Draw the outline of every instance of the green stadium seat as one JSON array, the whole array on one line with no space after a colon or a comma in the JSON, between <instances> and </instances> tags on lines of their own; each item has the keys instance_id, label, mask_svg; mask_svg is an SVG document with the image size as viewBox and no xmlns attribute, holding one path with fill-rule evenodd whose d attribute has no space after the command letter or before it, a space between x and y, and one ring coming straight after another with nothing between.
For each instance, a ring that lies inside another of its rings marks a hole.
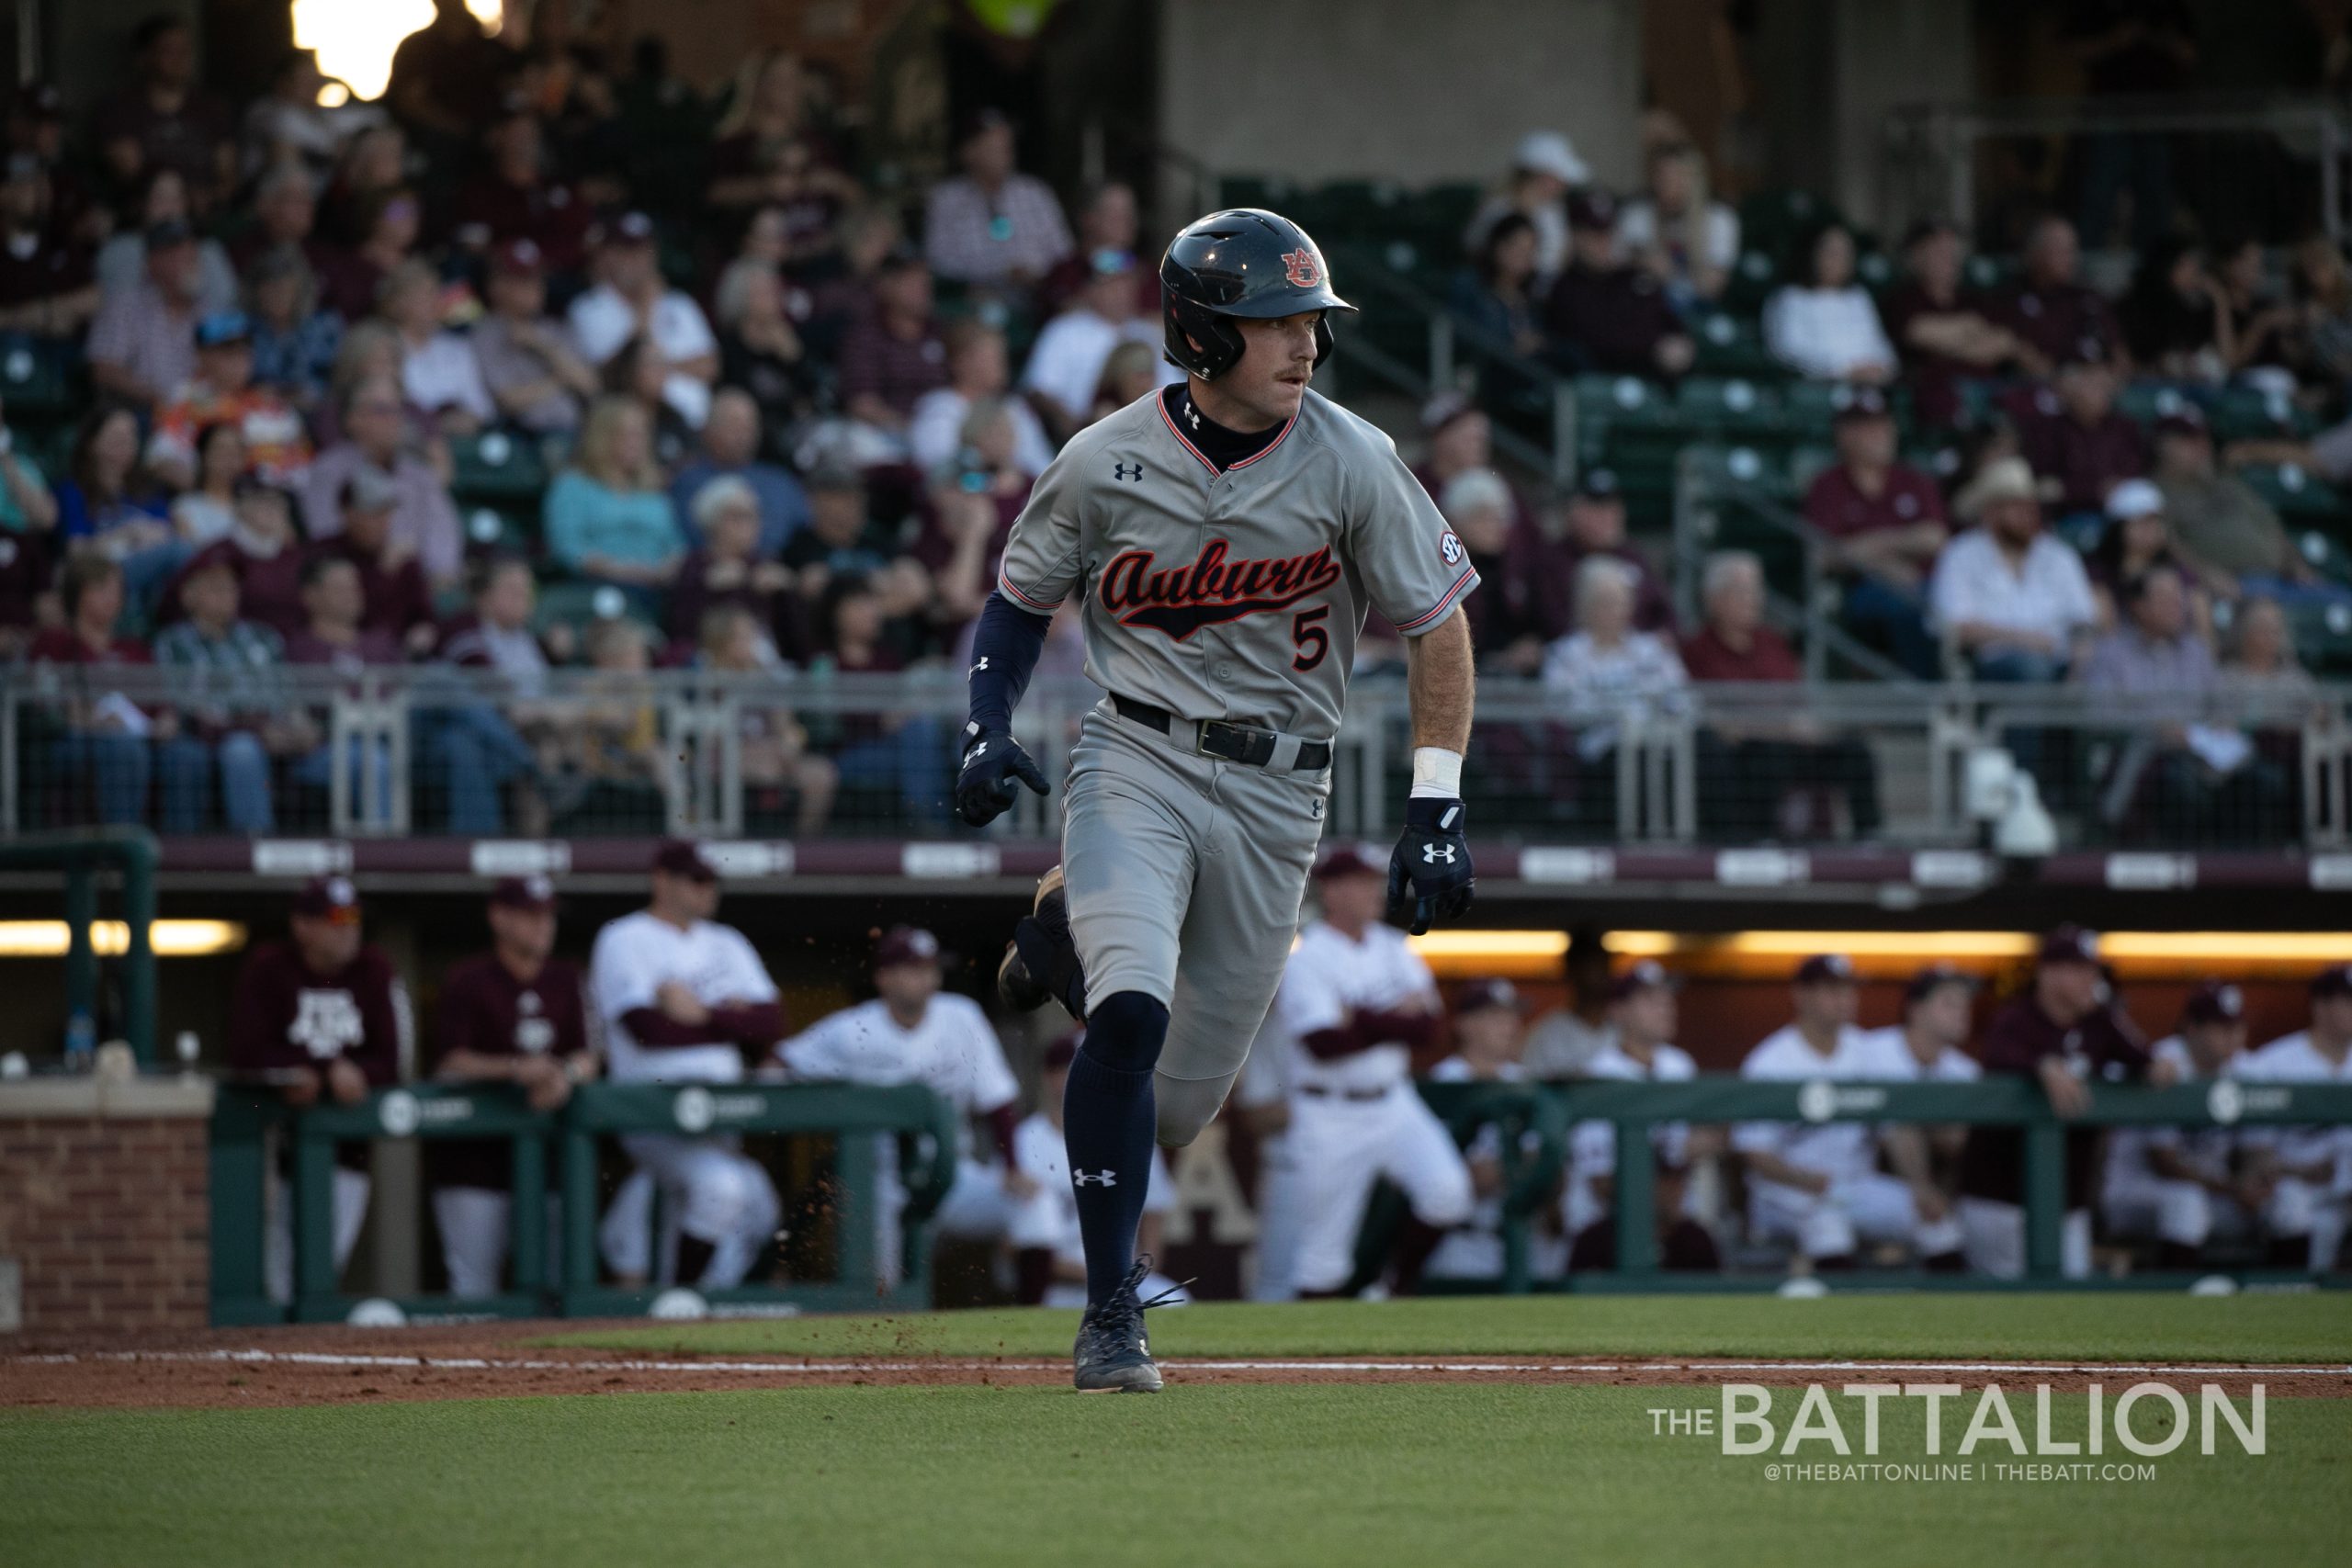
<instances>
[{"instance_id":1,"label":"green stadium seat","mask_svg":"<svg viewBox=\"0 0 2352 1568\"><path fill-rule=\"evenodd\" d=\"M2340 603L2299 603L2289 607L2288 614L2293 632L2293 642L2302 661L2317 674L2339 676L2352 674L2352 607Z\"/></svg>"},{"instance_id":2,"label":"green stadium seat","mask_svg":"<svg viewBox=\"0 0 2352 1568\"><path fill-rule=\"evenodd\" d=\"M1677 408L1693 428L1728 433L1778 431L1782 422L1781 393L1778 388L1740 378L1723 379L1694 376L1682 382L1677 393Z\"/></svg>"},{"instance_id":3,"label":"green stadium seat","mask_svg":"<svg viewBox=\"0 0 2352 1568\"><path fill-rule=\"evenodd\" d=\"M2309 565L2321 575L2335 582L2352 585L2352 554L2342 541L2322 531L2312 529L2301 532L2296 540L2298 549Z\"/></svg>"},{"instance_id":4,"label":"green stadium seat","mask_svg":"<svg viewBox=\"0 0 2352 1568\"><path fill-rule=\"evenodd\" d=\"M1693 367L1696 374L1720 378L1744 378L1753 381L1779 381L1786 378L1788 370L1765 349L1757 322L1724 311L1709 315L1697 323L1692 335L1697 351Z\"/></svg>"},{"instance_id":5,"label":"green stadium seat","mask_svg":"<svg viewBox=\"0 0 2352 1568\"><path fill-rule=\"evenodd\" d=\"M74 418L81 413L86 401L81 391L85 371L77 348L65 343L11 334L0 340L0 399L11 419Z\"/></svg>"},{"instance_id":6,"label":"green stadium seat","mask_svg":"<svg viewBox=\"0 0 2352 1568\"><path fill-rule=\"evenodd\" d=\"M1297 188L1290 180L1276 176L1235 175L1224 176L1219 184L1219 199L1224 206L1268 209L1277 209L1294 200Z\"/></svg>"},{"instance_id":7,"label":"green stadium seat","mask_svg":"<svg viewBox=\"0 0 2352 1568\"><path fill-rule=\"evenodd\" d=\"M2249 465L2238 470L2239 477L2286 518L2294 522L2344 523L2347 516L2347 502L2342 492L2296 463L2271 465Z\"/></svg>"},{"instance_id":8,"label":"green stadium seat","mask_svg":"<svg viewBox=\"0 0 2352 1568\"><path fill-rule=\"evenodd\" d=\"M2289 395L2244 386L2223 388L2209 412L2216 442L2289 435L2308 435L2315 431L2317 423L2297 407Z\"/></svg>"},{"instance_id":9,"label":"green stadium seat","mask_svg":"<svg viewBox=\"0 0 2352 1568\"><path fill-rule=\"evenodd\" d=\"M538 588L534 617L534 629L541 631L561 624L580 629L598 621L628 618L628 599L619 589L608 584L571 581L544 582Z\"/></svg>"},{"instance_id":10,"label":"green stadium seat","mask_svg":"<svg viewBox=\"0 0 2352 1568\"><path fill-rule=\"evenodd\" d=\"M1724 290L1723 303L1726 310L1739 315L1751 316L1756 314L1781 279L1781 268L1774 255L1769 251L1752 247L1745 250L1735 265Z\"/></svg>"},{"instance_id":11,"label":"green stadium seat","mask_svg":"<svg viewBox=\"0 0 2352 1568\"><path fill-rule=\"evenodd\" d=\"M2116 403L2118 411L2144 425L2189 407L2191 401L2175 387L2138 382L2125 384L2118 392Z\"/></svg>"},{"instance_id":12,"label":"green stadium seat","mask_svg":"<svg viewBox=\"0 0 2352 1568\"><path fill-rule=\"evenodd\" d=\"M461 501L499 502L537 500L549 481L549 465L539 441L496 430L473 437L453 439L448 443L453 465L450 491Z\"/></svg>"}]
</instances>

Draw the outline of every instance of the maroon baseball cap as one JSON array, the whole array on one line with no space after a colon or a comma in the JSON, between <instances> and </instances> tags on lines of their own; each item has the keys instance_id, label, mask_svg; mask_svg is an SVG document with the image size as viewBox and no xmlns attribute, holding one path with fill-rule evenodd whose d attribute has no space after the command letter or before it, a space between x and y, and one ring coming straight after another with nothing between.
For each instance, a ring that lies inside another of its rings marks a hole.
<instances>
[{"instance_id":1,"label":"maroon baseball cap","mask_svg":"<svg viewBox=\"0 0 2352 1568\"><path fill-rule=\"evenodd\" d=\"M2338 964L2322 970L2311 983L2311 996L2313 1000L2352 997L2352 964Z\"/></svg>"},{"instance_id":2,"label":"maroon baseball cap","mask_svg":"<svg viewBox=\"0 0 2352 1568\"><path fill-rule=\"evenodd\" d=\"M1935 963L1916 971L1906 984L1904 995L1905 1006L1917 1004L1949 984L1962 986L1973 992L1979 983L1973 976L1949 964Z\"/></svg>"},{"instance_id":3,"label":"maroon baseball cap","mask_svg":"<svg viewBox=\"0 0 2352 1568\"><path fill-rule=\"evenodd\" d=\"M554 909L556 899L554 886L547 875L536 874L501 878L495 885L488 899L492 905L529 912L542 912Z\"/></svg>"},{"instance_id":4,"label":"maroon baseball cap","mask_svg":"<svg viewBox=\"0 0 2352 1568\"><path fill-rule=\"evenodd\" d=\"M2100 959L2097 931L2068 923L2055 928L2042 939L2038 954L2038 963L2042 965L2064 964L2098 964Z\"/></svg>"},{"instance_id":5,"label":"maroon baseball cap","mask_svg":"<svg viewBox=\"0 0 2352 1568\"><path fill-rule=\"evenodd\" d=\"M492 254L492 265L493 273L507 276L537 276L544 271L545 258L540 247L528 237L518 237L501 243Z\"/></svg>"},{"instance_id":6,"label":"maroon baseball cap","mask_svg":"<svg viewBox=\"0 0 2352 1568\"><path fill-rule=\"evenodd\" d=\"M888 930L877 943L872 965L876 970L894 966L917 964L938 964L942 960L942 949L937 938L928 930L899 924Z\"/></svg>"},{"instance_id":7,"label":"maroon baseball cap","mask_svg":"<svg viewBox=\"0 0 2352 1568\"><path fill-rule=\"evenodd\" d=\"M1385 874L1370 862L1356 846L1343 843L1330 851L1315 869L1313 874L1316 881L1328 881L1345 876L1380 876Z\"/></svg>"},{"instance_id":8,"label":"maroon baseball cap","mask_svg":"<svg viewBox=\"0 0 2352 1568\"><path fill-rule=\"evenodd\" d=\"M2243 993L2239 986L2209 978L2193 989L2184 1002L2181 1019L2184 1023L2206 1024L2241 1021L2246 1017Z\"/></svg>"},{"instance_id":9,"label":"maroon baseball cap","mask_svg":"<svg viewBox=\"0 0 2352 1568\"><path fill-rule=\"evenodd\" d=\"M291 908L294 915L324 919L335 924L356 924L362 917L355 884L346 876L337 874L311 878L294 895Z\"/></svg>"},{"instance_id":10,"label":"maroon baseball cap","mask_svg":"<svg viewBox=\"0 0 2352 1568\"><path fill-rule=\"evenodd\" d=\"M1809 956L1797 967L1793 983L1800 987L1828 985L1851 985L1857 982L1857 974L1849 958L1844 954L1832 953Z\"/></svg>"},{"instance_id":11,"label":"maroon baseball cap","mask_svg":"<svg viewBox=\"0 0 2352 1568\"><path fill-rule=\"evenodd\" d=\"M1084 1032L1080 1030L1071 1032L1057 1039L1046 1047L1042 1059L1042 1069L1046 1071L1066 1070L1072 1065L1077 1051L1084 1037Z\"/></svg>"},{"instance_id":12,"label":"maroon baseball cap","mask_svg":"<svg viewBox=\"0 0 2352 1568\"><path fill-rule=\"evenodd\" d=\"M698 844L690 840L670 839L662 841L653 856L650 869L656 872L680 876L699 883L714 883L718 880L718 872L704 855Z\"/></svg>"},{"instance_id":13,"label":"maroon baseball cap","mask_svg":"<svg viewBox=\"0 0 2352 1568\"><path fill-rule=\"evenodd\" d=\"M1507 978L1487 977L1471 981L1456 993L1453 1010L1456 1017L1488 1009L1500 1009L1518 1012L1521 1006L1521 998L1516 987Z\"/></svg>"},{"instance_id":14,"label":"maroon baseball cap","mask_svg":"<svg viewBox=\"0 0 2352 1568\"><path fill-rule=\"evenodd\" d=\"M1611 985L1609 996L1612 1002L1625 1000L1645 990L1671 987L1674 983L1672 976L1661 964L1651 959L1639 959L1617 976Z\"/></svg>"}]
</instances>

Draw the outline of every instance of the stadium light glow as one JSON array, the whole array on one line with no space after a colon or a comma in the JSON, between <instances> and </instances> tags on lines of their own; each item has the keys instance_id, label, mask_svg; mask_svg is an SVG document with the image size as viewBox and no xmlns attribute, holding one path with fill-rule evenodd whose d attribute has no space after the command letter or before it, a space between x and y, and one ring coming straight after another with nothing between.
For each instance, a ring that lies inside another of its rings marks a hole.
<instances>
[{"instance_id":1,"label":"stadium light glow","mask_svg":"<svg viewBox=\"0 0 2352 1568\"><path fill-rule=\"evenodd\" d=\"M209 919L158 919L151 925L151 942L158 957L188 957L214 955L243 949L247 940L247 929L240 922ZM69 944L69 928L63 920L0 920L0 958L53 958L65 956ZM119 956L128 951L129 934L125 921L97 920L92 926L92 946L100 956Z\"/></svg>"},{"instance_id":2,"label":"stadium light glow","mask_svg":"<svg viewBox=\"0 0 2352 1568\"><path fill-rule=\"evenodd\" d=\"M2012 931L1762 931L1712 935L1633 930L1607 931L1607 946L1617 958L1657 958L1739 977L1766 978L1808 955L1837 952L1853 959L1866 976L1898 976L1921 964L1941 961L1978 968L2025 962L2038 946L2034 934ZM2100 936L2102 953L2111 963L2154 972L2206 969L2231 972L2252 966L2305 969L2332 963L2352 962L2352 931L2258 932L2109 931ZM1535 979L1555 976L1567 944L1564 931L1538 930L1433 931L1408 942L1440 976L1456 978L1488 974Z\"/></svg>"},{"instance_id":3,"label":"stadium light glow","mask_svg":"<svg viewBox=\"0 0 2352 1568\"><path fill-rule=\"evenodd\" d=\"M434 0L290 0L295 46L314 51L322 73L348 87L351 96L370 100L380 97L388 82L393 54L401 40L433 21ZM503 0L467 0L468 9L494 32L503 25Z\"/></svg>"}]
</instances>

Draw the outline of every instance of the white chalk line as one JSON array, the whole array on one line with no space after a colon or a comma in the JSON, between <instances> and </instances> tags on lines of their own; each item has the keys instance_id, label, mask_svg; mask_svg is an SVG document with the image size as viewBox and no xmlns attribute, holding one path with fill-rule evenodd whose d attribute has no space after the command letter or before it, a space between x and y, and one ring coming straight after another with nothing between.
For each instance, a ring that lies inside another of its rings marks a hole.
<instances>
[{"instance_id":1,"label":"white chalk line","mask_svg":"<svg viewBox=\"0 0 2352 1568\"><path fill-rule=\"evenodd\" d=\"M763 1375L1061 1370L1061 1360L940 1359L882 1360L662 1360L636 1359L582 1360L268 1350L256 1348L172 1351L108 1351L17 1356L6 1360L30 1365L155 1362L398 1369L423 1371L701 1373L716 1372ZM1705 1373L1781 1371L2025 1373L2077 1372L2248 1376L2297 1375L2352 1377L2352 1365L2188 1365L2056 1362L1841 1360L1656 1361L1634 1363L1427 1360L1225 1359L1170 1358L1161 1364L1179 1371L1266 1372L1540 1373L1555 1376L1665 1371Z\"/></svg>"}]
</instances>

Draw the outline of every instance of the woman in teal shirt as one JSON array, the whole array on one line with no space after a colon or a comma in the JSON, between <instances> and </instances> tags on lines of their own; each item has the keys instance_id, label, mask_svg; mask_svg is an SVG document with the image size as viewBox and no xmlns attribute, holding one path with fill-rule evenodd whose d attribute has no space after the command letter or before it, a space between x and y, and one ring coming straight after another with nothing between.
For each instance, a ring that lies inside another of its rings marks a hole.
<instances>
[{"instance_id":1,"label":"woman in teal shirt","mask_svg":"<svg viewBox=\"0 0 2352 1568\"><path fill-rule=\"evenodd\" d=\"M575 576L621 586L650 607L675 576L684 554L684 541L652 453L650 419L643 406L633 398L616 395L601 398L589 411L571 464L550 485L544 501L545 541L549 558Z\"/></svg>"}]
</instances>

